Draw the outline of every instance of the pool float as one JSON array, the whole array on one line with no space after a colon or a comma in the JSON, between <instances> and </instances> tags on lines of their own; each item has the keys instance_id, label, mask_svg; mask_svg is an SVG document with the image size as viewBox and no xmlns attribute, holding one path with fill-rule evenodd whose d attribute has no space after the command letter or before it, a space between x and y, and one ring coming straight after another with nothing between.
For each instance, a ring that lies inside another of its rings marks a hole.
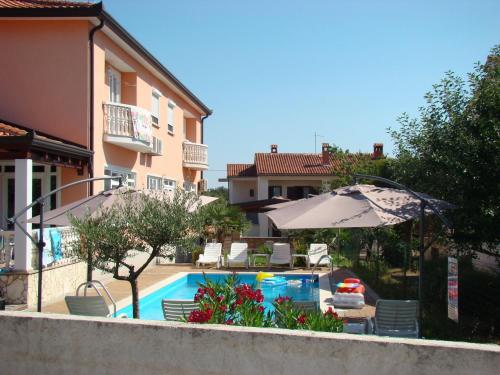
<instances>
[{"instance_id":1,"label":"pool float","mask_svg":"<svg viewBox=\"0 0 500 375\"><path fill-rule=\"evenodd\" d=\"M275 276L273 277L269 277L262 280L262 284L264 285L273 286L280 286L287 285L287 281L285 277Z\"/></svg>"},{"instance_id":2,"label":"pool float","mask_svg":"<svg viewBox=\"0 0 500 375\"><path fill-rule=\"evenodd\" d=\"M336 290L333 296L333 302L335 307L354 308L361 308L365 305L365 301L364 297L365 287L361 284L359 279L347 278L342 282L337 284Z\"/></svg>"},{"instance_id":3,"label":"pool float","mask_svg":"<svg viewBox=\"0 0 500 375\"><path fill-rule=\"evenodd\" d=\"M274 277L274 274L260 271L260 273L259 271L256 277L256 281L258 282L262 282L265 279Z\"/></svg>"}]
</instances>

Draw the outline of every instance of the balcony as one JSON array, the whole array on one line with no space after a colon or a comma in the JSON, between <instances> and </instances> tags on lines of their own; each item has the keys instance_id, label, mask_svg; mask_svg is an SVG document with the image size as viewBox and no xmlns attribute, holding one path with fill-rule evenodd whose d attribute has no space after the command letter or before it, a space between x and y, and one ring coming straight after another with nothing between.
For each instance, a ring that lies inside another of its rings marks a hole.
<instances>
[{"instance_id":1,"label":"balcony","mask_svg":"<svg viewBox=\"0 0 500 375\"><path fill-rule=\"evenodd\" d=\"M104 117L104 131L103 140L106 142L137 152L148 153L153 153L151 113L141 108L129 105L118 103L103 103Z\"/></svg>"},{"instance_id":2,"label":"balcony","mask_svg":"<svg viewBox=\"0 0 500 375\"><path fill-rule=\"evenodd\" d=\"M204 170L208 169L208 160L207 156L208 150L208 146L203 144L194 143L187 141L183 141L183 167L196 170Z\"/></svg>"}]
</instances>

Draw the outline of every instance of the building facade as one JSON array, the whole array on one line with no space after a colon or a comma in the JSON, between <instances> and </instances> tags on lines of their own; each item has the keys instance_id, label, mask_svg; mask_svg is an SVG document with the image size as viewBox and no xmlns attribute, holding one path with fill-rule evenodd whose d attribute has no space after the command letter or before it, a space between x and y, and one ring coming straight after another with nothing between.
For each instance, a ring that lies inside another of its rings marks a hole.
<instances>
[{"instance_id":1,"label":"building facade","mask_svg":"<svg viewBox=\"0 0 500 375\"><path fill-rule=\"evenodd\" d=\"M170 189L180 188L198 192L204 189L203 171L208 168L208 148L203 141L203 123L212 111L133 37L98 3L63 1L5 0L0 2L0 43L2 54L0 61L0 200L1 228L8 231L13 229L6 220L40 196L67 183L98 176L122 176L124 184L133 188ZM97 181L90 184L82 184L57 193L44 208L49 210L111 187L118 181ZM27 271L32 268L31 243L21 231L15 230L15 269ZM25 221L40 212L35 208L21 218L26 231L34 229Z\"/></svg>"},{"instance_id":2,"label":"building facade","mask_svg":"<svg viewBox=\"0 0 500 375\"><path fill-rule=\"evenodd\" d=\"M265 205L288 200L297 200L321 193L324 189L328 189L331 183L336 177L341 166L335 156L331 154L329 144L323 143L321 153L278 153L278 145L272 144L269 153L255 153L253 164L227 164L227 178L230 203L241 207L247 214L247 218L253 223L249 235L263 237L274 236L278 234L273 228L266 215L262 213L262 209ZM375 143L373 154L367 153L358 153L349 155L351 162L356 163L363 159L383 158L383 144Z\"/></svg>"}]
</instances>

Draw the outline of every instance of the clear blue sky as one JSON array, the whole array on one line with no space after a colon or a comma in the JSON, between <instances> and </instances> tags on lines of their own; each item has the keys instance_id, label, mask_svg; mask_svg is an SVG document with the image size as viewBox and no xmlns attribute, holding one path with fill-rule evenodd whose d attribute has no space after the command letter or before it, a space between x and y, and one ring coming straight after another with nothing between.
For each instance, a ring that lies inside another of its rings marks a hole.
<instances>
[{"instance_id":1,"label":"clear blue sky","mask_svg":"<svg viewBox=\"0 0 500 375\"><path fill-rule=\"evenodd\" d=\"M335 0L310 1L280 0L194 0L172 1L104 0L104 6L121 24L215 112L205 125L205 141L209 146L210 169L205 174L210 187L218 185L217 179L225 175L226 162L252 162L254 152L269 151L269 144L277 143L281 152L314 152L314 132L324 135L317 142L330 142L353 151L370 151L374 142L384 142L384 152L391 153L393 144L385 129L398 126L396 119L403 111L416 115L418 107L424 104L423 95L450 70L464 76L473 69L475 61L484 61L491 47L500 42L500 0L407 1Z\"/></svg>"}]
</instances>

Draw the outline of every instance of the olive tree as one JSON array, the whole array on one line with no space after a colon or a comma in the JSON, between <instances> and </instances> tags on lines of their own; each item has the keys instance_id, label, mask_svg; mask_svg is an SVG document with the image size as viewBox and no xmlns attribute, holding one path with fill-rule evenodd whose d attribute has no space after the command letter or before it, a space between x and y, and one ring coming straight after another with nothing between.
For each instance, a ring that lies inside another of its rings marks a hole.
<instances>
[{"instance_id":1,"label":"olive tree","mask_svg":"<svg viewBox=\"0 0 500 375\"><path fill-rule=\"evenodd\" d=\"M139 318L138 278L155 257L167 257L172 255L172 251L178 246L186 248L192 247L200 233L201 223L196 209L197 199L195 194L177 191L173 197L161 191L153 195L142 192L135 192L131 194L123 194L123 198L118 199L111 207L98 209L97 211L82 218L71 217L72 224L80 239L73 246L73 250L80 259L87 261L88 253L92 254L91 265L95 268L111 273L115 279L128 281L131 287L134 318ZM144 254L145 261L138 265L131 261L139 254Z\"/></svg>"}]
</instances>

